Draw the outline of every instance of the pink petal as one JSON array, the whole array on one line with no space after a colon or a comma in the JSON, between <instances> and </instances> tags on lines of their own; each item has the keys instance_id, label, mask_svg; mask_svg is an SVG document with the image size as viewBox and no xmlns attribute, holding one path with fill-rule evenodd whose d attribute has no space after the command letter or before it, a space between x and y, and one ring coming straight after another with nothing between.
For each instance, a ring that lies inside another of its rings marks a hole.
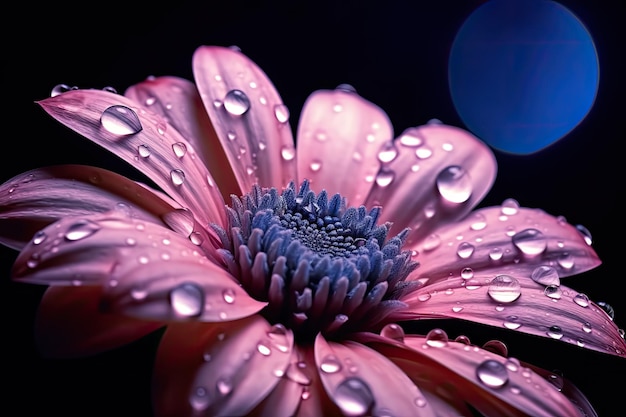
<instances>
[{"instance_id":1,"label":"pink petal","mask_svg":"<svg viewBox=\"0 0 626 417\"><path fill-rule=\"evenodd\" d=\"M193 68L195 80L206 109L233 169L241 190L250 191L255 182L264 187L276 187L280 189L295 179L295 152L291 128L288 122L288 114L282 100L267 76L257 65L241 52L229 48L213 46L202 46L195 51L193 58Z\"/></svg>"},{"instance_id":2,"label":"pink petal","mask_svg":"<svg viewBox=\"0 0 626 417\"><path fill-rule=\"evenodd\" d=\"M422 393L404 373L390 361L375 351L359 343L348 341L342 343L328 342L319 334L315 341L315 357L326 392L345 415L389 415L408 416L412 415L429 416L436 416L435 412L428 404L419 402L423 397Z\"/></svg>"},{"instance_id":3,"label":"pink petal","mask_svg":"<svg viewBox=\"0 0 626 417\"><path fill-rule=\"evenodd\" d=\"M43 100L38 103L51 115L60 122L120 157L146 175L180 204L190 209L202 224L213 223L226 224L226 217L223 199L212 178L201 160L196 156L194 148L171 126L160 116L145 111L135 102L123 96L100 90L73 90ZM185 149L184 155L176 152L181 148Z\"/></svg>"},{"instance_id":4,"label":"pink petal","mask_svg":"<svg viewBox=\"0 0 626 417\"><path fill-rule=\"evenodd\" d=\"M36 323L36 332L38 347L46 356L55 357L66 357L92 355L130 343L154 331L163 325L159 322L139 320L115 314L105 314L99 311L99 302L103 288L96 286L86 286L82 287L51 287L46 290L39 306Z\"/></svg>"},{"instance_id":5,"label":"pink petal","mask_svg":"<svg viewBox=\"0 0 626 417\"><path fill-rule=\"evenodd\" d=\"M413 230L407 240L408 244L419 241L432 233L435 228L462 217L478 204L491 187L496 175L496 161L490 149L473 135L462 129L437 123L430 123L426 125L405 130L393 143L398 156L382 167L377 180L366 201L367 206L383 205L381 220L393 222L396 233L409 226Z\"/></svg>"},{"instance_id":6,"label":"pink petal","mask_svg":"<svg viewBox=\"0 0 626 417\"><path fill-rule=\"evenodd\" d=\"M419 253L416 259L422 265L416 272L418 277L427 277L433 280L459 275L469 267L473 272L485 275L510 274L519 279L529 279L536 268L553 268L560 278L587 271L599 265L600 259L581 233L561 217L554 217L539 209L519 208L512 199L507 201L502 207L491 207L475 211L462 221L437 229L435 234L413 246Z\"/></svg>"},{"instance_id":7,"label":"pink petal","mask_svg":"<svg viewBox=\"0 0 626 417\"><path fill-rule=\"evenodd\" d=\"M246 415L276 387L290 362L293 345L293 334L281 327L272 326L259 316L255 316L225 324L188 323L169 325L160 343L156 359L153 390L156 416L212 415L233 416Z\"/></svg>"},{"instance_id":8,"label":"pink petal","mask_svg":"<svg viewBox=\"0 0 626 417\"><path fill-rule=\"evenodd\" d=\"M76 165L63 165L32 170L18 175L0 186L0 241L4 244L20 250L37 231L62 217L85 215L112 210L113 208L125 206L135 218L160 223L158 216L174 209L152 191L120 175L100 168Z\"/></svg>"},{"instance_id":9,"label":"pink petal","mask_svg":"<svg viewBox=\"0 0 626 417\"><path fill-rule=\"evenodd\" d=\"M578 411L570 401L543 378L513 359L508 359L477 347L471 347L465 344L450 341L429 345L425 337L417 336L407 336L402 343L370 334L359 334L358 339L394 362L400 360L401 365L415 380L427 380L427 384L447 385L457 398L470 404L485 415L493 415L547 417L580 417ZM410 364L416 364L413 369Z\"/></svg>"},{"instance_id":10,"label":"pink petal","mask_svg":"<svg viewBox=\"0 0 626 417\"><path fill-rule=\"evenodd\" d=\"M141 104L147 109L160 115L184 137L197 151L213 176L224 198L229 202L230 194L240 195L249 190L240 190L226 156L204 107L195 85L190 81L177 77L165 76L156 78L150 78L143 82L130 87L124 92L126 96Z\"/></svg>"},{"instance_id":11,"label":"pink petal","mask_svg":"<svg viewBox=\"0 0 626 417\"><path fill-rule=\"evenodd\" d=\"M545 287L528 279L518 279L520 295L517 299L515 289L495 292L490 283L494 276L480 274L468 280L453 278L422 287L402 299L409 307L408 311L402 313L395 319L451 318L465 320L558 340L575 345L617 356L626 357L626 343L615 324L605 312L583 294L562 285L552 292L545 293Z\"/></svg>"},{"instance_id":12,"label":"pink petal","mask_svg":"<svg viewBox=\"0 0 626 417\"><path fill-rule=\"evenodd\" d=\"M347 198L347 204L354 206L362 205L380 168L378 154L382 145L393 137L393 128L385 112L356 93L339 88L335 90L319 90L310 95L304 105L298 127L297 139L298 153L298 180L309 179L313 188L317 193L324 189L331 195L338 193Z\"/></svg>"}]
</instances>

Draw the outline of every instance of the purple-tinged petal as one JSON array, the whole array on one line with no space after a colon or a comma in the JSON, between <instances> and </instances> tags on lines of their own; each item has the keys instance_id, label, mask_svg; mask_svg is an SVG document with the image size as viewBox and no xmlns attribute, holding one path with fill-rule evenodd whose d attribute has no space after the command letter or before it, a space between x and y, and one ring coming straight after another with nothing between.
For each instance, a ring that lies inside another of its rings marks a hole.
<instances>
[{"instance_id":1,"label":"purple-tinged petal","mask_svg":"<svg viewBox=\"0 0 626 417\"><path fill-rule=\"evenodd\" d=\"M241 195L249 190L240 190L235 178L234 174L206 111L195 85L191 82L181 78L170 76L156 78L152 77L143 82L130 87L124 92L126 96L141 104L147 109L160 115L184 137L197 151L208 168L222 193L223 198L228 202L231 194Z\"/></svg>"},{"instance_id":2,"label":"purple-tinged petal","mask_svg":"<svg viewBox=\"0 0 626 417\"><path fill-rule=\"evenodd\" d=\"M422 265L416 272L416 277L428 277L431 281L463 274L479 273L483 275L510 274L519 279L524 279L544 275L551 274L560 278L582 273L599 265L600 259L579 230L566 222L562 217L554 217L541 210L518 207L514 200L509 199L501 206L477 210L461 221L438 229L426 239L411 247L420 253L415 259Z\"/></svg>"},{"instance_id":3,"label":"purple-tinged petal","mask_svg":"<svg viewBox=\"0 0 626 417\"><path fill-rule=\"evenodd\" d=\"M103 288L97 286L69 287L55 286L47 289L41 301L37 314L35 334L38 347L44 355L51 357L71 357L92 355L116 348L132 342L164 326L160 322L139 320L116 314L105 314L98 309Z\"/></svg>"},{"instance_id":4,"label":"purple-tinged petal","mask_svg":"<svg viewBox=\"0 0 626 417\"><path fill-rule=\"evenodd\" d=\"M357 206L364 202L375 180L381 164L378 156L382 145L393 138L393 129L386 113L376 105L368 101L354 92L339 88L335 90L319 90L310 95L304 105L298 127L297 137L298 155L298 180L309 179L313 189L319 192L324 188L331 196L338 193L347 198L348 205Z\"/></svg>"},{"instance_id":5,"label":"purple-tinged petal","mask_svg":"<svg viewBox=\"0 0 626 417\"><path fill-rule=\"evenodd\" d=\"M359 343L348 341L338 343L327 341L319 334L315 341L315 358L321 379L329 396L341 410L344 415L354 416L367 415L405 415L436 416L435 411L425 401L421 402L423 395L417 386L396 366L381 354Z\"/></svg>"},{"instance_id":6,"label":"purple-tinged petal","mask_svg":"<svg viewBox=\"0 0 626 417\"><path fill-rule=\"evenodd\" d=\"M37 231L60 218L104 212L117 208L127 209L133 217L159 223L159 216L174 209L170 205L151 190L120 175L100 168L77 165L65 165L36 169L17 175L0 186L0 242L16 249L21 249Z\"/></svg>"},{"instance_id":7,"label":"purple-tinged petal","mask_svg":"<svg viewBox=\"0 0 626 417\"><path fill-rule=\"evenodd\" d=\"M442 224L454 221L462 217L478 204L491 187L495 179L497 167L495 158L489 148L477 138L463 129L438 123L429 124L405 130L402 135L395 139L389 153L397 152L397 156L382 166L374 185L366 201L367 206L383 206L381 221L392 221L397 232L407 227L413 229L407 239L407 244L422 240Z\"/></svg>"},{"instance_id":8,"label":"purple-tinged petal","mask_svg":"<svg viewBox=\"0 0 626 417\"><path fill-rule=\"evenodd\" d=\"M190 209L202 224L213 223L226 224L226 215L224 209L224 201L213 179L189 142L160 116L146 111L135 102L123 96L100 90L73 90L37 102L55 119L118 156L143 173L183 206Z\"/></svg>"},{"instance_id":9,"label":"purple-tinged petal","mask_svg":"<svg viewBox=\"0 0 626 417\"><path fill-rule=\"evenodd\" d=\"M278 325L272 326L260 316L256 315L245 319L222 324L188 323L169 325L161 340L156 359L153 390L156 415L160 417L175 417L197 415L236 416L245 415L270 394L282 378L292 356L293 346L292 332Z\"/></svg>"},{"instance_id":10,"label":"purple-tinged petal","mask_svg":"<svg viewBox=\"0 0 626 417\"><path fill-rule=\"evenodd\" d=\"M245 55L231 48L212 46L202 46L195 51L193 58L194 78L205 107L233 169L241 190L249 191L255 183L265 187L276 187L280 189L295 179L295 151L292 132L289 123L289 114L276 89L263 71Z\"/></svg>"},{"instance_id":11,"label":"purple-tinged petal","mask_svg":"<svg viewBox=\"0 0 626 417\"><path fill-rule=\"evenodd\" d=\"M518 361L500 356L488 351L461 343L443 340L430 343L426 337L416 336L406 336L403 343L398 342L372 334L360 333L355 339L366 344L394 362L398 362L400 367L419 384L419 380L427 380L428 385L434 384L447 386L457 398L471 405L484 415L551 417L580 417L577 408L548 382L528 368L520 366Z\"/></svg>"},{"instance_id":12,"label":"purple-tinged petal","mask_svg":"<svg viewBox=\"0 0 626 417\"><path fill-rule=\"evenodd\" d=\"M514 275L505 275L505 280L495 279L493 275L475 275L471 279L454 278L425 285L400 300L409 305L409 309L394 316L396 320L435 318L451 318L465 320L558 340L589 349L626 358L626 342L620 334L617 326L603 310L584 295L563 285L556 287L545 287L528 279L516 279Z\"/></svg>"}]
</instances>

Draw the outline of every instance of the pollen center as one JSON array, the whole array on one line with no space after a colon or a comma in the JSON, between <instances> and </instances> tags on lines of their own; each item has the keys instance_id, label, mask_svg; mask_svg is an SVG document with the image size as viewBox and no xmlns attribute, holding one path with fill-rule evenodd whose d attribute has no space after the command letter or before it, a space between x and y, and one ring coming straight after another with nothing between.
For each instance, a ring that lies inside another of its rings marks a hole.
<instances>
[{"instance_id":1,"label":"pollen center","mask_svg":"<svg viewBox=\"0 0 626 417\"><path fill-rule=\"evenodd\" d=\"M404 305L397 299L413 287L405 280L410 272L417 267L409 252L401 250L409 229L404 230L394 237L388 238L391 223L377 224L381 209L377 206L368 211L364 206L346 208L345 199L339 193L329 198L325 191L315 194L310 188L308 181L304 181L298 189L293 182L281 194L274 188L262 189L258 186L241 198L233 196L231 206L227 208L229 220L229 230L213 225L221 239L223 248L219 251L224 265L252 297L269 303L262 313L272 323L281 323L291 328L298 335L313 336L321 331L328 337L338 332L351 331L383 324L389 313Z\"/></svg>"}]
</instances>

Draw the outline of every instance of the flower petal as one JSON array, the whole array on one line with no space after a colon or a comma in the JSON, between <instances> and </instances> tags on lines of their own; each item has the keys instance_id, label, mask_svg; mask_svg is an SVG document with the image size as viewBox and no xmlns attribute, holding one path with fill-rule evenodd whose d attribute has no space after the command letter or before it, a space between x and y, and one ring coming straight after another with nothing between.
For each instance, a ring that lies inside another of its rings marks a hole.
<instances>
[{"instance_id":1,"label":"flower petal","mask_svg":"<svg viewBox=\"0 0 626 417\"><path fill-rule=\"evenodd\" d=\"M519 297L515 288L498 286L494 288L492 284L493 275L476 275L467 281L461 278L452 278L422 287L400 300L409 305L409 310L399 314L395 319L400 320L420 318L450 318L466 320L558 340L575 345L617 356L626 357L626 343L615 324L603 310L584 295L562 285L552 292L546 292L544 287L527 278L514 281L520 284Z\"/></svg>"},{"instance_id":2,"label":"flower petal","mask_svg":"<svg viewBox=\"0 0 626 417\"><path fill-rule=\"evenodd\" d=\"M72 287L61 287L57 286L48 288L44 294L37 313L36 326L36 338L39 349L48 357L68 357L92 355L130 343L162 327L162 323L151 321L143 321L115 314L103 314L99 309L99 303L103 288L96 286Z\"/></svg>"},{"instance_id":3,"label":"flower petal","mask_svg":"<svg viewBox=\"0 0 626 417\"><path fill-rule=\"evenodd\" d=\"M425 337L417 336L405 336L403 344L371 334L359 334L357 339L374 349L400 366L416 381L425 380L428 385L446 385L455 397L470 404L484 415L492 415L550 417L576 417L580 416L576 407L547 381L527 368L520 366L518 361L512 358L508 359L485 350L460 343L450 341L433 346L429 345Z\"/></svg>"},{"instance_id":4,"label":"flower petal","mask_svg":"<svg viewBox=\"0 0 626 417\"><path fill-rule=\"evenodd\" d=\"M377 352L359 343L348 341L342 343L328 342L319 334L315 341L315 357L322 381L327 393L344 414L349 416L372 415L405 415L436 416L435 412L426 402L422 403L418 400L423 398L422 393L404 373L390 361Z\"/></svg>"},{"instance_id":5,"label":"flower petal","mask_svg":"<svg viewBox=\"0 0 626 417\"><path fill-rule=\"evenodd\" d=\"M417 259L421 265L417 271L418 277L427 277L432 281L441 278L460 275L462 270L471 271L485 275L509 274L519 278L529 279L537 267L548 268L562 278L587 271L598 266L601 262L594 250L585 240L585 236L561 217L554 217L541 210L517 207L515 201L509 199L503 206L485 208L474 212L462 221L438 229L427 239L412 247L419 252Z\"/></svg>"},{"instance_id":6,"label":"flower petal","mask_svg":"<svg viewBox=\"0 0 626 417\"><path fill-rule=\"evenodd\" d=\"M181 78L169 76L150 78L143 82L130 87L124 92L126 96L141 104L147 109L160 115L184 137L196 149L218 185L224 199L229 200L230 194L240 195L249 190L240 190L226 156L204 107L195 85L191 82Z\"/></svg>"},{"instance_id":7,"label":"flower petal","mask_svg":"<svg viewBox=\"0 0 626 417\"><path fill-rule=\"evenodd\" d=\"M282 188L295 178L295 152L291 128L288 122L288 113L277 91L264 72L244 54L231 48L212 46L202 46L195 51L193 58L193 68L195 80L206 109L233 169L241 190L250 191L255 182L264 187L272 187Z\"/></svg>"},{"instance_id":8,"label":"flower petal","mask_svg":"<svg viewBox=\"0 0 626 417\"><path fill-rule=\"evenodd\" d=\"M72 90L38 102L55 119L120 157L146 175L180 204L192 210L202 224L213 223L227 224L223 199L212 178L201 160L196 156L194 148L171 126L160 116L145 111L135 102L123 96L100 90ZM179 153L178 149L184 146L185 151Z\"/></svg>"},{"instance_id":9,"label":"flower petal","mask_svg":"<svg viewBox=\"0 0 626 417\"><path fill-rule=\"evenodd\" d=\"M77 165L64 165L36 169L17 175L0 186L0 242L16 249L21 249L37 231L62 217L85 215L112 210L116 207L126 207L134 218L160 223L158 216L174 209L154 192L118 174L100 168Z\"/></svg>"},{"instance_id":10,"label":"flower petal","mask_svg":"<svg viewBox=\"0 0 626 417\"><path fill-rule=\"evenodd\" d=\"M492 186L496 175L496 160L489 148L473 135L462 129L438 123L430 123L426 125L408 129L393 142L393 147L388 152L397 152L397 157L381 167L375 184L367 198L366 206L383 205L380 222L391 221L398 232L407 227L413 228L407 239L408 245L421 240L431 234L434 229L462 217L479 203Z\"/></svg>"},{"instance_id":11,"label":"flower petal","mask_svg":"<svg viewBox=\"0 0 626 417\"><path fill-rule=\"evenodd\" d=\"M156 415L162 417L170 416L175 417L187 415L236 416L247 414L276 387L289 363L293 347L293 334L282 327L272 326L260 316L256 315L244 319L224 324L187 323L170 325L164 334L157 353L154 377L154 400Z\"/></svg>"},{"instance_id":12,"label":"flower petal","mask_svg":"<svg viewBox=\"0 0 626 417\"><path fill-rule=\"evenodd\" d=\"M393 129L386 113L376 105L366 100L355 92L339 88L335 90L319 90L310 95L304 105L298 127L297 140L298 177L300 181L307 179L318 193L324 188L331 196L338 192L346 198L349 205L357 206L363 203L380 168L378 154L382 145L393 137Z\"/></svg>"}]
</instances>

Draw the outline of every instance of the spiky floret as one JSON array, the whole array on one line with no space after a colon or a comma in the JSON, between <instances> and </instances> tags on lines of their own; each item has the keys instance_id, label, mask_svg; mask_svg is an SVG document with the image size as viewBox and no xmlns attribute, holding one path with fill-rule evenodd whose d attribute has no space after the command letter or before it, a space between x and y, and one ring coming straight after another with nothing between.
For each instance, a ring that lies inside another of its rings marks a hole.
<instances>
[{"instance_id":1,"label":"spiky floret","mask_svg":"<svg viewBox=\"0 0 626 417\"><path fill-rule=\"evenodd\" d=\"M402 247L409 230L405 229L395 236L388 238L391 223L377 224L381 208L375 207L368 211L364 206L346 208L345 199L338 193L329 198L325 190L316 195L311 189L309 182L304 180L298 189L293 182L280 194L275 188L263 189L257 186L241 198L232 195L232 204L227 209L229 220L229 231L213 225L222 242L221 256L223 264L252 296L269 303L263 313L270 321L283 323L302 335L313 336L322 330L327 337L339 331L351 331L383 324L385 317L392 311L404 305L396 299L409 288L403 281L418 265Z\"/></svg>"}]
</instances>

